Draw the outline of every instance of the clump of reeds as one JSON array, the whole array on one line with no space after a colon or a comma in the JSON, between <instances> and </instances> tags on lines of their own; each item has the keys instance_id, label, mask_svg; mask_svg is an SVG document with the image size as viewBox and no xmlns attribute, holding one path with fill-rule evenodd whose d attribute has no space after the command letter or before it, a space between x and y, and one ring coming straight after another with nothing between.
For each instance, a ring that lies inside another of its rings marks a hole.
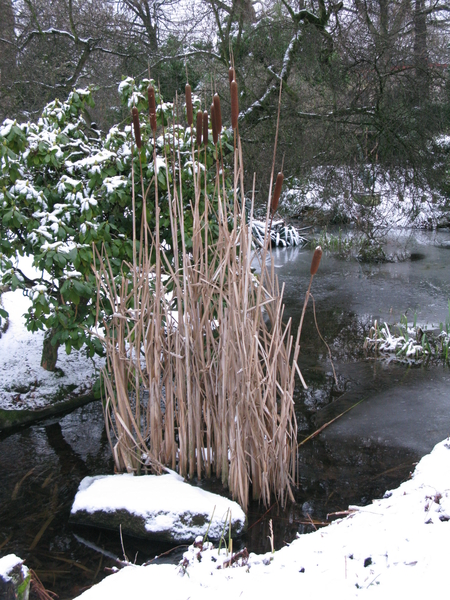
<instances>
[{"instance_id":1,"label":"clump of reeds","mask_svg":"<svg viewBox=\"0 0 450 600\"><path fill-rule=\"evenodd\" d=\"M172 259L168 258L159 241L158 181L155 177L155 230L148 229L144 209L140 240L135 240L133 263L125 264L120 282L115 278L106 256L98 256L95 267L98 283L98 307L105 301L112 317L103 321L104 333L101 337L106 352L105 387L105 416L117 470L138 473L152 471L160 472L167 466L186 477L219 476L243 507L247 508L250 495L268 505L273 495L283 504L292 495L295 473L297 430L293 400L295 371L300 372L296 363L299 347L299 335L294 342L290 320L284 325L282 297L273 268L263 255L257 277L253 272L254 251L244 203L241 151L237 127L237 88L232 87L232 118L235 131L234 187L232 196L224 194L224 169L216 168L215 191L206 201L205 170L193 168L192 174L195 197L189 208L193 218L192 236L189 244L185 237L183 188L177 175L180 165L175 144L166 160L172 236ZM197 165L195 146L208 145L208 111L196 115L196 136L192 136L192 162ZM217 116L221 104L214 98L211 118L215 144L222 125ZM149 114L153 132L152 119L157 110L151 104ZM163 131L169 143L173 132ZM133 111L133 123L137 132L138 121ZM210 235L213 220L216 236ZM188 106L188 122L193 119Z\"/></svg>"}]
</instances>

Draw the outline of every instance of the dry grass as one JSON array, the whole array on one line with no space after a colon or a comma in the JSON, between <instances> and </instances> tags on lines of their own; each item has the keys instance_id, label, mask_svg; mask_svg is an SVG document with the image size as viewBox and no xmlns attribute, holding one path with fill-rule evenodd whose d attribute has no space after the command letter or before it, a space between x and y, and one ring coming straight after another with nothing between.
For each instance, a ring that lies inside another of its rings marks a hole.
<instances>
[{"instance_id":1,"label":"dry grass","mask_svg":"<svg viewBox=\"0 0 450 600\"><path fill-rule=\"evenodd\" d=\"M133 264L124 264L122 280L115 279L107 257L97 255L98 304L107 303L113 316L104 322L101 338L106 351L107 362L104 374L106 422L117 471L142 472L161 472L168 467L187 477L219 476L245 510L251 496L267 505L273 496L283 504L291 497L295 474L297 431L293 400L295 363L299 348L299 335L294 343L290 322L283 324L283 302L268 248L254 255L250 231L240 197L243 186L241 149L237 134L234 158L234 199L230 202L226 199L217 159L215 195L208 199L204 210L200 211L200 196L205 187L202 170L194 170L193 237L189 252L184 235L184 202L175 149L169 162L174 184L169 184L174 258L169 261L161 248L158 229L150 231L145 220L141 225L141 253L135 252ZM210 234L212 220L218 224L218 234L213 240ZM193 140L192 159L194 163L201 160L200 150L196 152ZM258 275L254 275L255 260L259 260ZM156 224L160 209L156 200ZM177 242L177 232L181 232L181 244Z\"/></svg>"}]
</instances>

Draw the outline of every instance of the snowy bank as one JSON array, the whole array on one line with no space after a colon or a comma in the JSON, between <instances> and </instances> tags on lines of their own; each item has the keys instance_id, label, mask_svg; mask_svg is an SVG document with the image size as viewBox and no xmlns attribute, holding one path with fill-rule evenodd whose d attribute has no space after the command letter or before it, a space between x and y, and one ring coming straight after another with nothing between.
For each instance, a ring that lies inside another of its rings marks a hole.
<instances>
[{"instance_id":1,"label":"snowy bank","mask_svg":"<svg viewBox=\"0 0 450 600\"><path fill-rule=\"evenodd\" d=\"M288 546L272 554L245 556L230 568L220 568L226 552L222 549L219 557L217 550L189 548L182 566L161 565L129 566L110 576L80 596L84 600L136 598L144 597L144 591L151 589L153 594L163 593L166 598L181 600L190 598L224 600L231 598L271 598L294 591L299 598L309 594L317 598L333 597L344 598L378 598L383 600L410 596L415 598L443 593L448 587L448 542L450 534L450 444L448 440L438 444L431 453L420 461L411 479L395 490L386 493L384 498L364 507L351 507L349 515L324 529L300 537Z\"/></svg>"},{"instance_id":2,"label":"snowy bank","mask_svg":"<svg viewBox=\"0 0 450 600\"><path fill-rule=\"evenodd\" d=\"M57 370L53 372L46 371L40 365L44 333L40 331L33 333L26 330L24 315L30 305L30 300L22 294L21 290L2 294L1 298L4 309L9 313L8 326L0 338L0 409L9 414L0 415L0 428L9 424L15 424L14 413L20 422L27 421L27 418L20 420L20 412L29 413L35 412L44 417L43 410L58 404L65 408L76 407L71 405L71 400L81 399L84 401L93 399L93 387L104 360L98 357L89 360L83 351L73 350L69 356L61 347L58 354Z\"/></svg>"}]
</instances>

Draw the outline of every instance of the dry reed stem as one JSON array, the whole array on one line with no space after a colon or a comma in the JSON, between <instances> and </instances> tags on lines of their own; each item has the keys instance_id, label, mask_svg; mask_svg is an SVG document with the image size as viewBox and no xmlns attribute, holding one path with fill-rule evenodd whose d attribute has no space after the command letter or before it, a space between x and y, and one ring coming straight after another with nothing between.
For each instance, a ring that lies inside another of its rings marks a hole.
<instances>
[{"instance_id":1,"label":"dry reed stem","mask_svg":"<svg viewBox=\"0 0 450 600\"><path fill-rule=\"evenodd\" d=\"M233 79L230 83L231 105L231 122L233 130L236 130L238 126L239 107L238 96L238 89L237 82Z\"/></svg>"},{"instance_id":2,"label":"dry reed stem","mask_svg":"<svg viewBox=\"0 0 450 600\"><path fill-rule=\"evenodd\" d=\"M202 139L202 127L203 115L202 111L198 110L196 117L196 142L198 149L201 145Z\"/></svg>"},{"instance_id":3,"label":"dry reed stem","mask_svg":"<svg viewBox=\"0 0 450 600\"><path fill-rule=\"evenodd\" d=\"M203 113L203 142L204 146L207 146L208 142L208 112L205 110Z\"/></svg>"},{"instance_id":4,"label":"dry reed stem","mask_svg":"<svg viewBox=\"0 0 450 600\"><path fill-rule=\"evenodd\" d=\"M213 102L210 107L210 115L212 131L213 139L213 143L216 145L218 141L218 137L217 122L215 114L215 107Z\"/></svg>"}]
</instances>

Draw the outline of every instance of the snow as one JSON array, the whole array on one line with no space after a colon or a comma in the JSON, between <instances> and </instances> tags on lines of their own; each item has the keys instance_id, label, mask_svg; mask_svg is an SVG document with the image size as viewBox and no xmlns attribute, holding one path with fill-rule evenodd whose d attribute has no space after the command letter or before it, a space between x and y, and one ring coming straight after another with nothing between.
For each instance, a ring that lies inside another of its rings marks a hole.
<instances>
[{"instance_id":1,"label":"snow","mask_svg":"<svg viewBox=\"0 0 450 600\"><path fill-rule=\"evenodd\" d=\"M160 476L152 475L137 477L130 474L90 477L84 478L80 485L71 510L72 514L81 511L92 513L98 510L111 512L123 509L144 519L146 530L152 533L172 529L172 535L177 539L181 540L206 534L205 527L183 523L179 516L187 513L200 514L205 515L206 523L210 522L210 536L218 539L223 530L227 515L231 512L234 521L240 521L243 527L246 519L245 514L238 504L226 498L192 486L184 482L183 478L174 472Z\"/></svg>"},{"instance_id":2,"label":"snow","mask_svg":"<svg viewBox=\"0 0 450 600\"><path fill-rule=\"evenodd\" d=\"M78 168L91 167L90 172L92 173L96 172L100 172L100 164L116 158L116 154L107 150L101 150L96 154L79 160L74 162L67 161L68 167L72 168Z\"/></svg>"},{"instance_id":3,"label":"snow","mask_svg":"<svg viewBox=\"0 0 450 600\"><path fill-rule=\"evenodd\" d=\"M450 533L450 441L446 440L438 444L431 453L423 458L416 468L412 478L370 505L363 507L350 507L349 515L316 532L303 535L281 550L263 555L244 555L231 567L225 568L224 560L229 559L223 547L220 554L206 543L202 549L191 546L185 554L183 564L177 565L127 566L79 596L81 600L120 599L127 597L143 598L143 590L151 589L167 597L182 600L190 598L224 600L231 598L272 598L281 593L295 590L296 596L303 597L308 594L318 597L387 599L439 595L448 588L448 541Z\"/></svg>"},{"instance_id":4,"label":"snow","mask_svg":"<svg viewBox=\"0 0 450 600\"><path fill-rule=\"evenodd\" d=\"M118 188L123 187L127 187L128 183L128 179L123 176L119 175L117 176L109 177L104 179L103 184L106 189L108 194L114 193Z\"/></svg>"}]
</instances>

